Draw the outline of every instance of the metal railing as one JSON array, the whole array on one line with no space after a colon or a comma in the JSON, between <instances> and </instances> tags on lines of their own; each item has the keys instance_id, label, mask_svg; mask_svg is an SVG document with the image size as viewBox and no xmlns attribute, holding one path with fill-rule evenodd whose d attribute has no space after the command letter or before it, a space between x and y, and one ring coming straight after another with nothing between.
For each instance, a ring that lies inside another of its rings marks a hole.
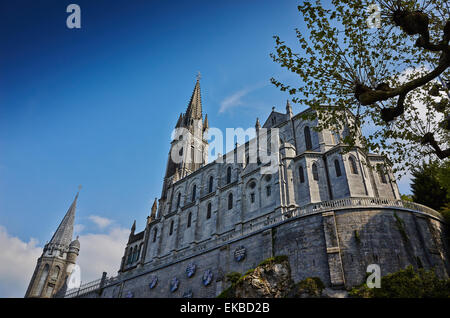
<instances>
[{"instance_id":1,"label":"metal railing","mask_svg":"<svg viewBox=\"0 0 450 318\"><path fill-rule=\"evenodd\" d=\"M74 288L67 290L66 294L65 294L64 298L72 298L80 296L91 292L100 288L102 279L98 279L98 280L93 281L83 284L78 288Z\"/></svg>"}]
</instances>

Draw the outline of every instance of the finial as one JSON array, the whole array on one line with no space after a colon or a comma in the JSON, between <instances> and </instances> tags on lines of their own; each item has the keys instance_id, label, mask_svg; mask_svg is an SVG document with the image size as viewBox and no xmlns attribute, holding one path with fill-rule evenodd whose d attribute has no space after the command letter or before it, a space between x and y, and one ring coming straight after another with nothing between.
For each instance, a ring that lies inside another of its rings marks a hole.
<instances>
[{"instance_id":1,"label":"finial","mask_svg":"<svg viewBox=\"0 0 450 318\"><path fill-rule=\"evenodd\" d=\"M79 238L79 236L77 234L76 240L80 239Z\"/></svg>"},{"instance_id":2,"label":"finial","mask_svg":"<svg viewBox=\"0 0 450 318\"><path fill-rule=\"evenodd\" d=\"M275 111L275 106L273 106L272 109L272 111Z\"/></svg>"},{"instance_id":3,"label":"finial","mask_svg":"<svg viewBox=\"0 0 450 318\"><path fill-rule=\"evenodd\" d=\"M196 77L198 82L201 78L201 74L199 70L197 75Z\"/></svg>"}]
</instances>

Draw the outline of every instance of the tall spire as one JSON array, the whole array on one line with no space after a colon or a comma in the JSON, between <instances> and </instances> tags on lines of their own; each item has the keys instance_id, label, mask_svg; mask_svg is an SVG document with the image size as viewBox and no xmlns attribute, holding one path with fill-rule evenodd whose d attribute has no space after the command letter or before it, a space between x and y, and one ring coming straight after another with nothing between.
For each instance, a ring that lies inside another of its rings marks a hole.
<instances>
[{"instance_id":1,"label":"tall spire","mask_svg":"<svg viewBox=\"0 0 450 318\"><path fill-rule=\"evenodd\" d=\"M79 195L78 191L74 200L66 214L63 219L57 230L54 234L52 238L49 243L50 244L67 246L68 247L72 241L75 214L77 201Z\"/></svg>"},{"instance_id":2,"label":"tall spire","mask_svg":"<svg viewBox=\"0 0 450 318\"><path fill-rule=\"evenodd\" d=\"M188 124L191 119L201 119L202 117L202 104L201 100L200 83L200 78L201 77L197 76L197 80L186 112L185 120L185 124Z\"/></svg>"}]
</instances>

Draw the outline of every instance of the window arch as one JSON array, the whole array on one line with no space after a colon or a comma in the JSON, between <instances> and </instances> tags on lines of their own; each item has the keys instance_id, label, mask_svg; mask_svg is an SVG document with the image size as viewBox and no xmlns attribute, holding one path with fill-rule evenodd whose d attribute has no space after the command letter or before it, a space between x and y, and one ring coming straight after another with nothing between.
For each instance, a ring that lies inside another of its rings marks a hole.
<instances>
[{"instance_id":1,"label":"window arch","mask_svg":"<svg viewBox=\"0 0 450 318\"><path fill-rule=\"evenodd\" d=\"M190 228L191 226L192 216L192 212L189 212L188 217L187 224L187 228Z\"/></svg>"},{"instance_id":2,"label":"window arch","mask_svg":"<svg viewBox=\"0 0 450 318\"><path fill-rule=\"evenodd\" d=\"M192 189L192 200L191 200L193 203L196 199L196 185L194 185Z\"/></svg>"},{"instance_id":3,"label":"window arch","mask_svg":"<svg viewBox=\"0 0 450 318\"><path fill-rule=\"evenodd\" d=\"M300 182L303 183L305 182L304 173L303 167L301 166L299 166L298 171L299 169L299 174Z\"/></svg>"},{"instance_id":4,"label":"window arch","mask_svg":"<svg viewBox=\"0 0 450 318\"><path fill-rule=\"evenodd\" d=\"M211 218L211 212L212 208L211 203L208 203L207 208L207 214L206 218L209 219Z\"/></svg>"},{"instance_id":5,"label":"window arch","mask_svg":"<svg viewBox=\"0 0 450 318\"><path fill-rule=\"evenodd\" d=\"M156 241L158 229L156 227L154 230L153 238L153 242L155 242Z\"/></svg>"},{"instance_id":6,"label":"window arch","mask_svg":"<svg viewBox=\"0 0 450 318\"><path fill-rule=\"evenodd\" d=\"M313 163L312 165L312 169L313 179L317 181L319 180L318 168L317 167L316 163Z\"/></svg>"},{"instance_id":7,"label":"window arch","mask_svg":"<svg viewBox=\"0 0 450 318\"><path fill-rule=\"evenodd\" d=\"M49 264L46 264L44 267L43 271L42 271L38 286L37 290L37 294L38 296L41 295L44 285L45 282L48 276L49 268Z\"/></svg>"},{"instance_id":8,"label":"window arch","mask_svg":"<svg viewBox=\"0 0 450 318\"><path fill-rule=\"evenodd\" d=\"M52 279L58 279L60 272L60 267L58 266L57 265L54 269L52 276Z\"/></svg>"},{"instance_id":9,"label":"window arch","mask_svg":"<svg viewBox=\"0 0 450 318\"><path fill-rule=\"evenodd\" d=\"M174 234L173 233L174 221L172 220L170 224L169 236L170 235Z\"/></svg>"},{"instance_id":10,"label":"window arch","mask_svg":"<svg viewBox=\"0 0 450 318\"><path fill-rule=\"evenodd\" d=\"M233 194L231 193L229 193L228 198L228 210L231 210L233 207Z\"/></svg>"},{"instance_id":11,"label":"window arch","mask_svg":"<svg viewBox=\"0 0 450 318\"><path fill-rule=\"evenodd\" d=\"M310 129L307 125L304 129L304 134L305 140L306 150L308 150L312 149L312 145Z\"/></svg>"},{"instance_id":12,"label":"window arch","mask_svg":"<svg viewBox=\"0 0 450 318\"><path fill-rule=\"evenodd\" d=\"M176 208L179 208L180 207L181 197L181 193L179 192L177 197L177 201Z\"/></svg>"},{"instance_id":13,"label":"window arch","mask_svg":"<svg viewBox=\"0 0 450 318\"><path fill-rule=\"evenodd\" d=\"M208 186L208 191L210 194L213 190L213 184L214 180L213 176L210 176Z\"/></svg>"},{"instance_id":14,"label":"window arch","mask_svg":"<svg viewBox=\"0 0 450 318\"><path fill-rule=\"evenodd\" d=\"M334 162L335 169L336 175L336 177L340 177L342 175L341 172L340 165L338 159L335 159Z\"/></svg>"},{"instance_id":15,"label":"window arch","mask_svg":"<svg viewBox=\"0 0 450 318\"><path fill-rule=\"evenodd\" d=\"M227 173L226 178L227 184L230 183L231 183L231 167L228 167L227 169Z\"/></svg>"},{"instance_id":16,"label":"window arch","mask_svg":"<svg viewBox=\"0 0 450 318\"><path fill-rule=\"evenodd\" d=\"M380 179L380 181L384 184L388 183L387 182L387 179L386 179L384 167L381 165L380 164L378 168L378 172Z\"/></svg>"},{"instance_id":17,"label":"window arch","mask_svg":"<svg viewBox=\"0 0 450 318\"><path fill-rule=\"evenodd\" d=\"M358 174L358 170L357 168L356 161L353 155L350 155L349 157L349 161L352 175L353 174Z\"/></svg>"}]
</instances>

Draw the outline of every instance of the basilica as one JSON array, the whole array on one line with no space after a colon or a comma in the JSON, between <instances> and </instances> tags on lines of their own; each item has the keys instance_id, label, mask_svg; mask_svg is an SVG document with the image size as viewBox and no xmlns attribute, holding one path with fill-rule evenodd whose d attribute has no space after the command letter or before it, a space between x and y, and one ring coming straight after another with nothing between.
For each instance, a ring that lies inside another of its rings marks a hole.
<instances>
[{"instance_id":1,"label":"basilica","mask_svg":"<svg viewBox=\"0 0 450 318\"><path fill-rule=\"evenodd\" d=\"M366 275L366 267L371 264L379 264L383 276L409 265L434 268L441 277L448 277L450 271L443 221L439 213L425 206L401 200L395 177L388 162L380 155L363 151L360 139L352 149L341 141L355 118L351 113L346 114L347 121L341 130L315 130L319 119L309 120L304 117L311 109L295 114L288 100L281 113L274 108L263 124L256 118L254 138L242 144L235 143L235 148L208 163L208 146L207 135L210 128L207 116L203 112L200 83L198 78L186 110L180 115L174 126L179 132L171 142L161 194L154 202L143 230L138 232L134 221L117 273L105 273L99 280L74 288L67 288L67 279L70 273L69 264L73 264L80 250L79 242L71 238L76 200L63 220L64 235L59 228L39 260L27 293L27 297L170 297L217 297L229 284L225 275L234 272L244 273L268 257L283 255L288 257L294 281L299 281L308 277L319 277L325 285L334 288L348 288L362 283Z\"/></svg>"}]
</instances>

